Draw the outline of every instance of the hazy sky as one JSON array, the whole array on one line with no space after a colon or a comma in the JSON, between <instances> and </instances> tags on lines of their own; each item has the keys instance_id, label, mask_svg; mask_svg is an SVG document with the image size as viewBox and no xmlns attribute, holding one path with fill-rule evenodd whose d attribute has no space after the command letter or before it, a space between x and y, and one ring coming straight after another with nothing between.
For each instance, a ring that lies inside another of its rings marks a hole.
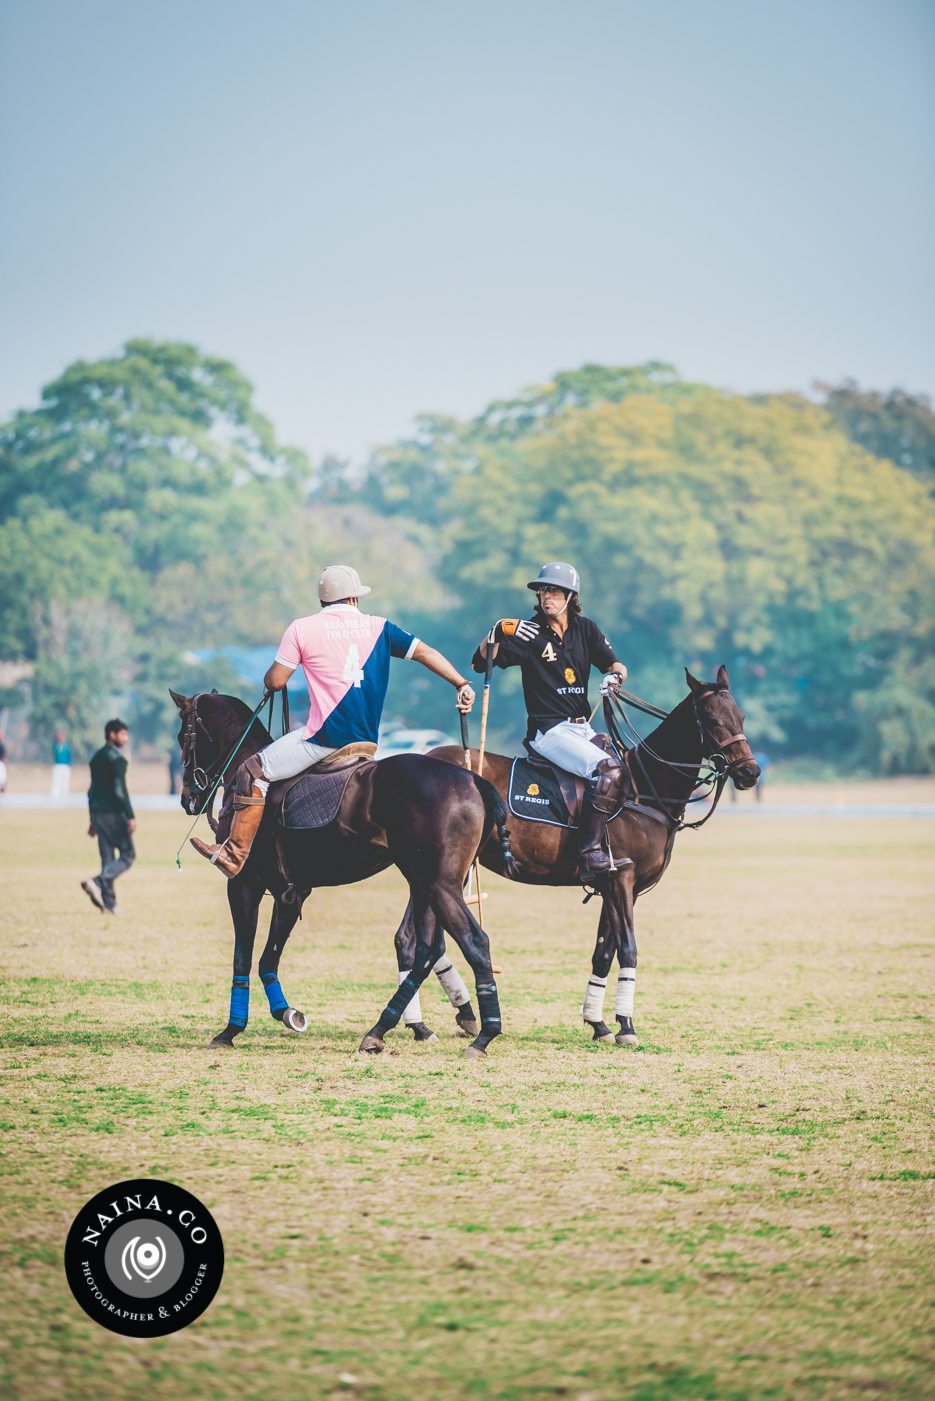
<instances>
[{"instance_id":1,"label":"hazy sky","mask_svg":"<svg viewBox=\"0 0 935 1401\"><path fill-rule=\"evenodd\" d=\"M473 414L491 400L589 360L627 364L654 358L674 362L684 375L740 390L800 388L850 375L871 386L935 390L935 3L914 0L399 0L0 0L0 318L0 413L36 403L40 387L76 358L110 355L131 335L187 339L239 363L286 442L353 455L406 431L420 410Z\"/></svg>"}]
</instances>

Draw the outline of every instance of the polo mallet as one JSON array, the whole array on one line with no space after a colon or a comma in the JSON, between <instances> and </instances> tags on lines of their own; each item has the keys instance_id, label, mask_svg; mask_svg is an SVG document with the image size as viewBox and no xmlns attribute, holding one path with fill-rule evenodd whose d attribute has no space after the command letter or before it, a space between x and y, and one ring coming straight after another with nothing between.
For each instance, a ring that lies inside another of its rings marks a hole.
<instances>
[{"instance_id":1,"label":"polo mallet","mask_svg":"<svg viewBox=\"0 0 935 1401\"><path fill-rule=\"evenodd\" d=\"M494 663L494 649L496 644L488 640L481 714L481 727L479 748L478 769L479 775L483 776L483 770L486 742L486 735L491 682Z\"/></svg>"},{"instance_id":2,"label":"polo mallet","mask_svg":"<svg viewBox=\"0 0 935 1401\"><path fill-rule=\"evenodd\" d=\"M473 900L466 895L466 903L476 903L478 916L478 923L483 929L483 900L479 877L479 862L476 856L472 868L475 896ZM459 711L460 719L462 744L464 752L464 766L469 773L472 769L467 713Z\"/></svg>"}]
</instances>

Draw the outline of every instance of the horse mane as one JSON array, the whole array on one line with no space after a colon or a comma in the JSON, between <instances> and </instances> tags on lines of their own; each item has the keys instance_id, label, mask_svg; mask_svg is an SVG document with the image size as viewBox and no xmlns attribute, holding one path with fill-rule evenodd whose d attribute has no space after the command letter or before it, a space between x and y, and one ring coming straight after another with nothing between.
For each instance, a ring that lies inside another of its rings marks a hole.
<instances>
[{"instance_id":1,"label":"horse mane","mask_svg":"<svg viewBox=\"0 0 935 1401\"><path fill-rule=\"evenodd\" d=\"M228 703L234 713L234 719L245 723L253 713L253 709L245 702L241 698L224 693L210 692L205 694L204 698ZM265 745L272 742L272 736L257 714L250 728L254 738L261 739Z\"/></svg>"}]
</instances>

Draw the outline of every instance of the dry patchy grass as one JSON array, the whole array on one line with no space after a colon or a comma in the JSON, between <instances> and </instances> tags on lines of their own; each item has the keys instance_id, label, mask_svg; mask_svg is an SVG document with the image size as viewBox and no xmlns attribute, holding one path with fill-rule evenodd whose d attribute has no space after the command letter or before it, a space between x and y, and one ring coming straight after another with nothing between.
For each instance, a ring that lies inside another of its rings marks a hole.
<instances>
[{"instance_id":1,"label":"dry patchy grass","mask_svg":"<svg viewBox=\"0 0 935 1401\"><path fill-rule=\"evenodd\" d=\"M590 1046L577 1018L597 915L572 892L534 892L489 879L489 910L507 1031L481 1065L461 1061L450 1008L432 988L423 1003L440 1041L420 1048L398 1032L383 1058L361 1060L355 1045L395 982L391 938L406 896L395 873L350 890L315 893L282 962L286 994L312 1017L308 1036L292 1038L270 1019L256 982L251 1027L232 1053L204 1049L225 1020L231 945L222 880L191 858L179 874L171 857L187 826L179 814L143 814L139 862L117 887L126 914L105 921L77 887L94 863L75 812L0 814L5 917L2 1058L5 1080L2 1238L5 1390L14 1396L88 1398L300 1395L386 1401L420 1392L443 1398L636 1398L923 1396L926 1392L925 1289L932 1275L926 1218L931 1172L925 1093L927 955L932 922L931 823L725 819L681 838L666 881L637 908L642 961L636 997L640 1052ZM139 1175L167 1176L197 1193L213 1211L225 1236L228 1263L220 1295L195 1327L163 1340L133 1343L100 1330L71 1301L60 1262L66 1229L80 1204L108 1182Z\"/></svg>"}]
</instances>

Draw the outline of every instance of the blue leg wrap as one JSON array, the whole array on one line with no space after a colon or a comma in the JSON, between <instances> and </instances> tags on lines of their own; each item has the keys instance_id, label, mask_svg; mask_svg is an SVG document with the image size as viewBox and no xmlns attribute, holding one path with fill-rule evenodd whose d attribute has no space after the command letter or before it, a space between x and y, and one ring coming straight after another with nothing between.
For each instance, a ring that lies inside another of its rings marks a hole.
<instances>
[{"instance_id":1,"label":"blue leg wrap","mask_svg":"<svg viewBox=\"0 0 935 1401\"><path fill-rule=\"evenodd\" d=\"M278 978L278 974L274 972L261 973L261 978L269 1003L270 1011L274 1016L278 1012L283 1011L290 1005L285 997Z\"/></svg>"},{"instance_id":2,"label":"blue leg wrap","mask_svg":"<svg viewBox=\"0 0 935 1401\"><path fill-rule=\"evenodd\" d=\"M249 1000L250 996L249 975L234 975L232 981L232 987L229 1019L231 1024L243 1028L247 1025L249 1013Z\"/></svg>"}]
</instances>

